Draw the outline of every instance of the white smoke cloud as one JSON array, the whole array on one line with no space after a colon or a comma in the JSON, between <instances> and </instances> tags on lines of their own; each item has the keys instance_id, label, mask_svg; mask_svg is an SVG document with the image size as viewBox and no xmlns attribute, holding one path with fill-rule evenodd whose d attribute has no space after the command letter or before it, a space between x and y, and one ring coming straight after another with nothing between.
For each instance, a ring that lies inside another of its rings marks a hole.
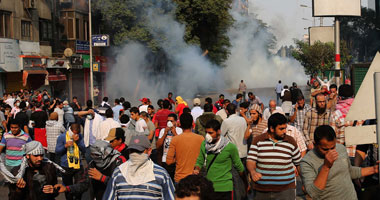
<instances>
[{"instance_id":1,"label":"white smoke cloud","mask_svg":"<svg viewBox=\"0 0 380 200\"><path fill-rule=\"evenodd\" d=\"M295 81L299 83L306 83L306 76L304 75L302 66L296 61L292 59L269 55L267 46L272 36L265 31L261 31L258 22L250 19L233 12L233 16L236 21L234 26L228 33L232 44L231 53L226 63L227 68L221 68L211 63L206 57L202 56L202 51L198 46L187 44L183 39L185 30L185 26L176 21L172 14L167 14L157 13L156 10L145 6L142 10L148 18L148 22L147 26L152 30L152 34L169 57L171 70L162 75L150 73L147 67L149 63L146 59L149 50L141 44L137 43L129 43L120 48L113 50L117 53L116 62L113 66L111 72L107 74L107 80L108 92L111 97L117 97L124 96L134 104L138 98L149 97L154 102L159 98L164 98L169 91L173 91L175 96L180 95L186 98L192 98L199 93L203 92L218 91L222 91L229 88L236 88L241 79L245 80L249 88L266 87L273 87L279 78L286 83Z\"/></svg>"},{"instance_id":2,"label":"white smoke cloud","mask_svg":"<svg viewBox=\"0 0 380 200\"><path fill-rule=\"evenodd\" d=\"M258 21L251 17L235 12L231 12L231 13L236 21L233 28L231 28L228 34L232 45L231 54L226 62L227 66L224 70L224 77L229 86L236 88L240 80L244 80L249 88L274 87L279 79L285 84L291 84L292 82L296 82L301 85L305 84L307 79L302 66L299 62L294 59L281 57L268 53L268 45L272 37L267 31L262 29Z\"/></svg>"}]
</instances>

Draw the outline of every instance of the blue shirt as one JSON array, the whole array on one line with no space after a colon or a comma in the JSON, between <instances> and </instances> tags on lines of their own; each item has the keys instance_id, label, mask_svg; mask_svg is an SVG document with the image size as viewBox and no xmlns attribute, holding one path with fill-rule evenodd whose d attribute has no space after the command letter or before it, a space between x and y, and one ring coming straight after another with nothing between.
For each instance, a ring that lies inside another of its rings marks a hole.
<instances>
[{"instance_id":1,"label":"blue shirt","mask_svg":"<svg viewBox=\"0 0 380 200\"><path fill-rule=\"evenodd\" d=\"M60 155L60 165L63 167L68 167L67 156L67 148L65 148L66 140L66 133L63 133L58 137L55 152L59 157ZM85 147L83 138L82 134L79 134L79 140L76 142L80 151L82 152L82 155L84 155L86 151L86 147ZM82 162L80 164L82 167Z\"/></svg>"},{"instance_id":2,"label":"blue shirt","mask_svg":"<svg viewBox=\"0 0 380 200\"><path fill-rule=\"evenodd\" d=\"M113 112L114 116L113 114L113 119L118 122L119 122L119 114L120 110L124 109L122 108L124 107L120 105L116 105L116 106L112 108Z\"/></svg>"},{"instance_id":3,"label":"blue shirt","mask_svg":"<svg viewBox=\"0 0 380 200\"><path fill-rule=\"evenodd\" d=\"M157 199L170 200L174 200L174 186L172 181L169 175L165 169L155 163L154 165L153 171L155 176L155 180L144 184L138 185L129 185L122 174L119 167L116 168L111 178L108 182L106 190L103 197L103 200L116 200L114 199L122 200L126 199L145 200Z\"/></svg>"}]
</instances>

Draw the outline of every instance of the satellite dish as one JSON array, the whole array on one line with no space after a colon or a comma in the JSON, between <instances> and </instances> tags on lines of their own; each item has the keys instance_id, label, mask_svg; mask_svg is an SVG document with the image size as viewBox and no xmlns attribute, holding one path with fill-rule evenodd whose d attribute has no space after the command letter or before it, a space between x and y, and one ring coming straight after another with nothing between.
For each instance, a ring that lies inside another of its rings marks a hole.
<instances>
[{"instance_id":1,"label":"satellite dish","mask_svg":"<svg viewBox=\"0 0 380 200\"><path fill-rule=\"evenodd\" d=\"M66 48L64 51L64 56L67 57L71 57L73 54L73 50L70 48Z\"/></svg>"}]
</instances>

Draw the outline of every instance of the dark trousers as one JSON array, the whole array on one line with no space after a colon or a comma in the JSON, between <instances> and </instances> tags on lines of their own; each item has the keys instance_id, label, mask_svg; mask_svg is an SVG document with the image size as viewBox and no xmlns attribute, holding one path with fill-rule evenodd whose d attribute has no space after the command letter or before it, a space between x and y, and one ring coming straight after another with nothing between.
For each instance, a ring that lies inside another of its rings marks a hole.
<instances>
[{"instance_id":1,"label":"dark trousers","mask_svg":"<svg viewBox=\"0 0 380 200\"><path fill-rule=\"evenodd\" d=\"M233 192L231 191L227 191L229 192L215 192L214 196L216 197L213 199L222 200L233 200Z\"/></svg>"},{"instance_id":2,"label":"dark trousers","mask_svg":"<svg viewBox=\"0 0 380 200\"><path fill-rule=\"evenodd\" d=\"M296 193L295 189L289 189L279 192L269 192L255 191L254 194L254 200L294 200L296 197Z\"/></svg>"},{"instance_id":3,"label":"dark trousers","mask_svg":"<svg viewBox=\"0 0 380 200\"><path fill-rule=\"evenodd\" d=\"M175 164L167 165L167 164L163 162L163 166L166 170L170 176L173 181L174 181L174 178L176 166Z\"/></svg>"},{"instance_id":4,"label":"dark trousers","mask_svg":"<svg viewBox=\"0 0 380 200\"><path fill-rule=\"evenodd\" d=\"M81 169L76 169L68 168L64 167L66 173L62 175L62 180L65 186L70 186L74 184L78 183L83 175L84 171L81 167ZM65 194L66 200L80 200L82 196L82 194L74 194L71 192L66 192Z\"/></svg>"}]
</instances>

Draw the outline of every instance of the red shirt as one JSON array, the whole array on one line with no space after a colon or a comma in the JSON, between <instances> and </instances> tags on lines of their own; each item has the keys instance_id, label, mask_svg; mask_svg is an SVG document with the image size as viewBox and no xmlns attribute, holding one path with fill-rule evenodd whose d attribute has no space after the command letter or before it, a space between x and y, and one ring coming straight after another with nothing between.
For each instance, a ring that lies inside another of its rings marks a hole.
<instances>
[{"instance_id":1,"label":"red shirt","mask_svg":"<svg viewBox=\"0 0 380 200\"><path fill-rule=\"evenodd\" d=\"M175 103L176 102L172 99L166 98L163 100L168 100L170 103L174 105Z\"/></svg>"},{"instance_id":2,"label":"red shirt","mask_svg":"<svg viewBox=\"0 0 380 200\"><path fill-rule=\"evenodd\" d=\"M158 130L162 130L161 129L166 127L167 123L167 119L169 114L173 113L173 112L167 109L163 109L161 110L160 110L156 113L154 119L155 117L155 120L158 124Z\"/></svg>"}]
</instances>

